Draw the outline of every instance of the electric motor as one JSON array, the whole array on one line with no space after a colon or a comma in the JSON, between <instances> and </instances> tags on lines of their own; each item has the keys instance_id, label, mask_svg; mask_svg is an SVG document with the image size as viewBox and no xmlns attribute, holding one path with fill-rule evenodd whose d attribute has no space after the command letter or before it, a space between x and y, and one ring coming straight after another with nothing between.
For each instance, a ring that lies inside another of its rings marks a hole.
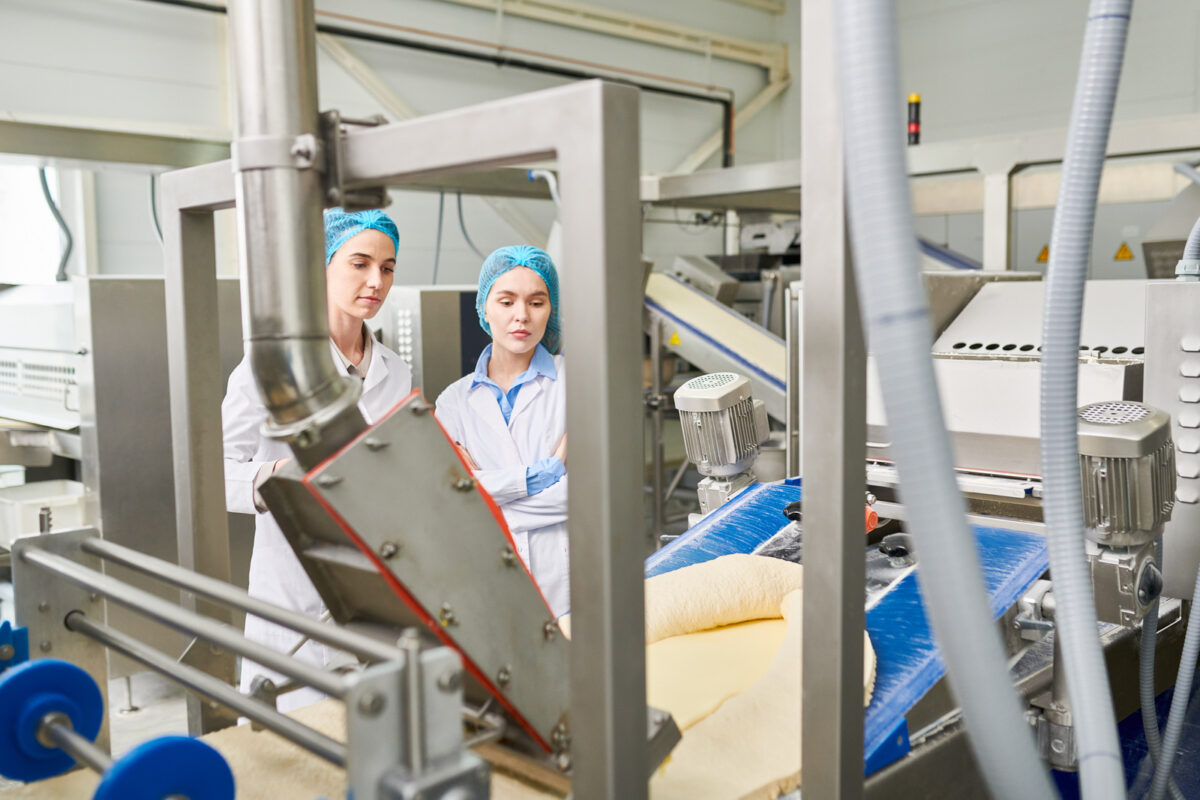
<instances>
[{"instance_id":1,"label":"electric motor","mask_svg":"<svg viewBox=\"0 0 1200 800\"><path fill-rule=\"evenodd\" d=\"M1173 509L1176 478L1173 443L1170 437L1170 416L1157 409L1137 402L1119 401L1089 404L1078 410L1078 436L1085 522L1088 537L1099 544L1115 547L1135 547L1153 541L1159 536Z\"/></svg>"},{"instance_id":2,"label":"electric motor","mask_svg":"<svg viewBox=\"0 0 1200 800\"><path fill-rule=\"evenodd\" d=\"M703 475L721 477L735 475L748 469L756 457L760 443L766 439L769 429L763 402L752 398L750 381L743 376L728 372L704 374L686 382L675 392L674 403L680 414L685 449L688 457Z\"/></svg>"}]
</instances>

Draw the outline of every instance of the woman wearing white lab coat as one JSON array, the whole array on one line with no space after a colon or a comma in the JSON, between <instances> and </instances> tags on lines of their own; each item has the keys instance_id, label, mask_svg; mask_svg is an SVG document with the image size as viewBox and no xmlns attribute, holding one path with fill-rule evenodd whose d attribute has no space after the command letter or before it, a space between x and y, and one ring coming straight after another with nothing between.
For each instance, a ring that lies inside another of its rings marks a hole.
<instances>
[{"instance_id":1,"label":"woman wearing white lab coat","mask_svg":"<svg viewBox=\"0 0 1200 800\"><path fill-rule=\"evenodd\" d=\"M327 263L326 274L331 355L341 375L358 377L364 382L358 405L368 423L374 422L411 392L411 374L408 366L400 357L373 339L364 321L376 315L392 285L398 234L395 224L379 210L348 214L340 209L325 211ZM256 598L320 619L326 612L325 606L271 514L267 512L258 493L259 486L292 455L287 444L264 437L260 430L267 417L247 358L232 371L222 406L227 510L257 514L249 577L249 593ZM327 666L336 652L278 625L247 615L245 627L246 637L283 653L296 649L296 657L313 665ZM286 711L320 700L324 695L312 689L302 689L279 696L278 709ZM242 661L241 689L248 692L256 676L266 676L279 685L284 677L252 662Z\"/></svg>"},{"instance_id":2,"label":"woman wearing white lab coat","mask_svg":"<svg viewBox=\"0 0 1200 800\"><path fill-rule=\"evenodd\" d=\"M476 478L501 509L518 552L556 618L569 610L569 558L566 519L565 365L562 355L556 355L560 339L557 274L548 255L536 247L503 247L490 255L481 269L476 305L481 325L494 340L481 355L475 371L450 385L436 401L436 416L474 470Z\"/></svg>"}]
</instances>

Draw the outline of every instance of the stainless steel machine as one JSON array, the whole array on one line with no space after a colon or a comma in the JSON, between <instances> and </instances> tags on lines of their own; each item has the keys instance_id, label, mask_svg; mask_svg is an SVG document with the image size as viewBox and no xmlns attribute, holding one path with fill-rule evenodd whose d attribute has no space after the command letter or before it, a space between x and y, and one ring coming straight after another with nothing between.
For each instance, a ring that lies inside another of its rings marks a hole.
<instances>
[{"instance_id":1,"label":"stainless steel machine","mask_svg":"<svg viewBox=\"0 0 1200 800\"><path fill-rule=\"evenodd\" d=\"M77 477L81 485L76 507L48 515L47 526L53 531L85 525L97 528L107 539L177 564L176 519L167 352L167 325L163 278L92 276L52 285L16 286L0 289L0 443L0 462L48 467L57 455L63 473ZM214 327L220 387L242 356L238 280L224 278L216 282L217 312ZM144 622L119 608L112 611L112 620L176 656L184 651L188 639ZM234 554L232 580L244 587L248 567L251 527L242 515L229 515ZM17 536L38 533L38 529L13 519L0 522L5 552L12 547ZM116 566L113 573L165 598L177 600L179 595ZM39 486L32 483L20 488L23 505L38 506ZM111 677L127 675L135 666L118 656L111 664ZM47 504L63 480L46 482Z\"/></svg>"},{"instance_id":2,"label":"stainless steel machine","mask_svg":"<svg viewBox=\"0 0 1200 800\"><path fill-rule=\"evenodd\" d=\"M397 286L392 289L382 309L370 323L380 331L383 343L402 357L411 367L414 387L419 387L430 400L434 400L451 383L474 370L479 355L491 340L480 327L475 308L476 287L472 285L458 286L439 286Z\"/></svg>"}]
</instances>

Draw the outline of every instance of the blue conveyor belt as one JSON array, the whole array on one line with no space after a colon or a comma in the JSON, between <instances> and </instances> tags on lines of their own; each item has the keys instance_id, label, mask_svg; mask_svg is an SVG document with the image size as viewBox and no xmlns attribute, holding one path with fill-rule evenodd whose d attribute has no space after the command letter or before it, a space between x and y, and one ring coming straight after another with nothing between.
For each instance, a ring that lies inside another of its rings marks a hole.
<instances>
[{"instance_id":1,"label":"blue conveyor belt","mask_svg":"<svg viewBox=\"0 0 1200 800\"><path fill-rule=\"evenodd\" d=\"M866 612L866 626L878 660L874 691L864 722L864 758L868 775L902 756L909 750L906 714L945 672L922 601L915 573L906 574ZM799 482L753 485L645 561L647 578L732 553L750 553L789 523L783 515L784 506L801 498ZM1038 535L995 527L973 526L994 615L998 618L1048 568L1048 558L1044 539Z\"/></svg>"}]
</instances>

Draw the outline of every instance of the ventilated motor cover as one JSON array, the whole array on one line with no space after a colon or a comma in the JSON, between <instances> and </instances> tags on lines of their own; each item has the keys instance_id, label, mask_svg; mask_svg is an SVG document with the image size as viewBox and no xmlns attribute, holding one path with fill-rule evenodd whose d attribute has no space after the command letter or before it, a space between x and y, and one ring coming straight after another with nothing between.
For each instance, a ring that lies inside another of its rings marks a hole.
<instances>
[{"instance_id":1,"label":"ventilated motor cover","mask_svg":"<svg viewBox=\"0 0 1200 800\"><path fill-rule=\"evenodd\" d=\"M1161 534L1163 524L1170 518L1174 503L1175 481L1174 445L1170 437L1170 417L1158 409L1136 402L1117 401L1091 404L1078 409L1079 428L1078 433L1085 524L1089 538L1100 544L1119 547L1138 546L1154 540Z\"/></svg>"},{"instance_id":2,"label":"ventilated motor cover","mask_svg":"<svg viewBox=\"0 0 1200 800\"><path fill-rule=\"evenodd\" d=\"M688 381L675 392L674 403L680 414L686 454L702 474L709 476L731 476L747 470L757 456L759 444L766 438L769 429L763 404L751 397L751 386L748 379L735 373L723 372L703 375Z\"/></svg>"}]
</instances>

